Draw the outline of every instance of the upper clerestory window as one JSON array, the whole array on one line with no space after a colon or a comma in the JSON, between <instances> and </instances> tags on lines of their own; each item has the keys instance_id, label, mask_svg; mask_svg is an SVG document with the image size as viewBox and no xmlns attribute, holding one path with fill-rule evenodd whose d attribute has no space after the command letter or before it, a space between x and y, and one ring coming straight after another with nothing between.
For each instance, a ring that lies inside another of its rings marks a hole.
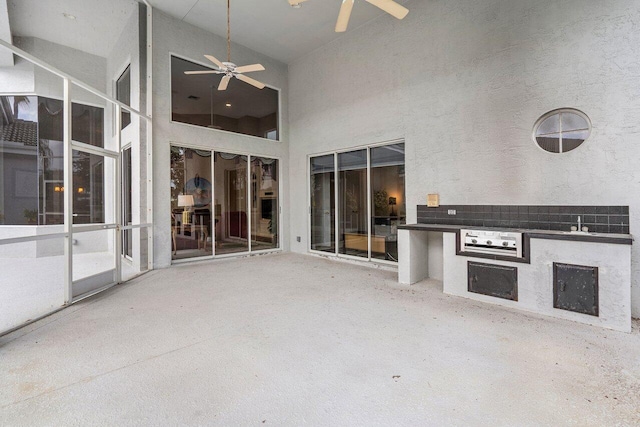
<instances>
[{"instance_id":1,"label":"upper clerestory window","mask_svg":"<svg viewBox=\"0 0 640 427\"><path fill-rule=\"evenodd\" d=\"M279 91L268 87L259 89L234 78L230 80L226 90L217 90L222 76L218 74L185 75L184 71L206 71L212 69L178 57L171 56L171 87L172 121L258 137L271 140L280 140L279 117Z\"/></svg>"}]
</instances>

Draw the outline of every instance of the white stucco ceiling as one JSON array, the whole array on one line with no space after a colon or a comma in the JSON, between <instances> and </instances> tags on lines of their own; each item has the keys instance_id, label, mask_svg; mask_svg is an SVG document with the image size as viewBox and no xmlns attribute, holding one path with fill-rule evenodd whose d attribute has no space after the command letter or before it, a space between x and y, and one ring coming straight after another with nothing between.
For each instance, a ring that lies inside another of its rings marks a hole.
<instances>
[{"instance_id":1,"label":"white stucco ceiling","mask_svg":"<svg viewBox=\"0 0 640 427\"><path fill-rule=\"evenodd\" d=\"M232 41L283 62L288 63L338 38L343 34L333 32L342 0L309 0L303 3L299 9L292 8L286 0L231 0ZM137 0L0 0L0 4L7 2L11 31L14 36L37 37L103 57L111 52L124 26L137 4ZM226 0L150 0L149 2L155 9L215 34L226 37ZM391 20L395 19L364 0L356 0L348 32L378 17ZM74 15L76 19L65 18L64 14ZM401 4L408 0L399 0Z\"/></svg>"},{"instance_id":2,"label":"white stucco ceiling","mask_svg":"<svg viewBox=\"0 0 640 427\"><path fill-rule=\"evenodd\" d=\"M298 9L291 8L286 0L231 0L231 18L232 40L235 42L283 62L288 63L340 37L334 29L342 0L308 0ZM226 37L226 0L149 0L153 7L167 14L218 35ZM384 19L395 19L363 0L356 0L349 26L349 31L384 14ZM399 3L407 3L403 0Z\"/></svg>"},{"instance_id":3,"label":"white stucco ceiling","mask_svg":"<svg viewBox=\"0 0 640 427\"><path fill-rule=\"evenodd\" d=\"M133 0L8 0L8 9L11 28L13 36L36 37L103 57L111 53L130 16L137 6L137 1ZM76 19L70 19L64 16L65 13L75 16Z\"/></svg>"}]
</instances>

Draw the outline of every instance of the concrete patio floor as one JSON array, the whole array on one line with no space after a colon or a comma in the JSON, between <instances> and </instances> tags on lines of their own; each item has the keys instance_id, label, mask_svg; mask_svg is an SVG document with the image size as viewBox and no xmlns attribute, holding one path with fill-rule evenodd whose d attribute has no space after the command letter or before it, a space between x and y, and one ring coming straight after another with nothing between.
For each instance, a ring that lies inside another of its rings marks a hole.
<instances>
[{"instance_id":1,"label":"concrete patio floor","mask_svg":"<svg viewBox=\"0 0 640 427\"><path fill-rule=\"evenodd\" d=\"M307 425L488 425L529 426L552 425L638 425L640 421L640 338L637 321L630 335L501 308L441 294L441 283L429 280L408 288L396 284L396 273L308 256L283 254L192 264L155 271L78 304L0 339L0 425Z\"/></svg>"}]
</instances>

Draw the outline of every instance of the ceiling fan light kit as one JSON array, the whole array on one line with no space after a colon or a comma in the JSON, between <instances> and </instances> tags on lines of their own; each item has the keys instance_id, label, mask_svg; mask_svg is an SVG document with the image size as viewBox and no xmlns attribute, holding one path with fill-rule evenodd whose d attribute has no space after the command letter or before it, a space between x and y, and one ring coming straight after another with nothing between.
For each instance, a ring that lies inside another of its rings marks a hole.
<instances>
[{"instance_id":1,"label":"ceiling fan light kit","mask_svg":"<svg viewBox=\"0 0 640 427\"><path fill-rule=\"evenodd\" d=\"M212 55L203 55L218 68L211 70L185 71L186 75L224 74L218 86L218 90L222 91L226 90L231 79L236 78L259 89L263 89L266 85L243 74L246 73L266 70L261 64L255 64L243 66L238 66L230 61L231 53L230 20L230 0L227 0L227 62L222 62Z\"/></svg>"}]
</instances>

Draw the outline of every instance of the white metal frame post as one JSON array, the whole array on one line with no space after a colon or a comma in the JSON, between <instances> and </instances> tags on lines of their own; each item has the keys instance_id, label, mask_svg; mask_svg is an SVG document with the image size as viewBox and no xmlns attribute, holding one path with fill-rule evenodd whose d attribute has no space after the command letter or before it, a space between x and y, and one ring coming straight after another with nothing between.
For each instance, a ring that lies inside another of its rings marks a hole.
<instances>
[{"instance_id":1,"label":"white metal frame post","mask_svg":"<svg viewBox=\"0 0 640 427\"><path fill-rule=\"evenodd\" d=\"M372 221L372 211L371 207L372 203L371 178L371 148L367 147L366 151L367 161L366 177L367 195L366 199L367 207L366 209L367 213L367 223L368 245L368 251L367 260L371 262L372 256L372 238L374 227L374 221Z\"/></svg>"},{"instance_id":2,"label":"white metal frame post","mask_svg":"<svg viewBox=\"0 0 640 427\"><path fill-rule=\"evenodd\" d=\"M72 261L73 255L73 163L73 150L71 141L72 119L71 84L69 78L64 78L64 84L63 91L64 95L63 106L63 150L64 170L63 174L64 198L64 222L65 242L64 249L65 259L64 274L65 286L64 303L68 304L72 301L73 273L73 265Z\"/></svg>"},{"instance_id":3,"label":"white metal frame post","mask_svg":"<svg viewBox=\"0 0 640 427\"><path fill-rule=\"evenodd\" d=\"M211 233L212 257L216 256L217 237L216 216L216 208L218 204L216 202L217 198L216 185L216 151L211 151L211 189L212 194L211 197L212 199L211 204L213 208L212 211L210 223L211 229ZM219 221L222 222L222 215L220 215Z\"/></svg>"},{"instance_id":4,"label":"white metal frame post","mask_svg":"<svg viewBox=\"0 0 640 427\"><path fill-rule=\"evenodd\" d=\"M115 163L114 192L115 190L114 217L116 225L115 232L115 265L116 275L115 280L117 284L122 282L122 240L122 225L128 225L124 223L124 217L122 214L122 157L123 159L121 148L122 131L121 127L122 121L122 110L120 106L116 104L115 115L115 125L117 130L116 135L116 150L118 153Z\"/></svg>"},{"instance_id":5,"label":"white metal frame post","mask_svg":"<svg viewBox=\"0 0 640 427\"><path fill-rule=\"evenodd\" d=\"M339 252L339 212L339 202L338 204L339 196L339 169L338 154L333 153L334 159L334 222L334 255L338 256ZM329 203L329 207L331 211L331 207Z\"/></svg>"},{"instance_id":6,"label":"white metal frame post","mask_svg":"<svg viewBox=\"0 0 640 427\"><path fill-rule=\"evenodd\" d=\"M251 155L247 155L247 192L246 190L247 198L247 228L248 250L250 254L252 250L252 239L251 241L252 233L252 211L253 207L252 202L253 202L252 179L251 165L252 157Z\"/></svg>"},{"instance_id":7,"label":"white metal frame post","mask_svg":"<svg viewBox=\"0 0 640 427\"><path fill-rule=\"evenodd\" d=\"M151 224L147 229L147 246L148 250L147 261L147 270L153 270L154 266L154 229L153 222L154 218L153 181L153 123L152 119L153 115L153 19L153 7L149 1L143 0L146 6L147 17L146 40L146 80L147 100L145 113L148 120L146 120L146 145L147 163L146 167L147 173L147 210L146 223Z\"/></svg>"}]
</instances>

